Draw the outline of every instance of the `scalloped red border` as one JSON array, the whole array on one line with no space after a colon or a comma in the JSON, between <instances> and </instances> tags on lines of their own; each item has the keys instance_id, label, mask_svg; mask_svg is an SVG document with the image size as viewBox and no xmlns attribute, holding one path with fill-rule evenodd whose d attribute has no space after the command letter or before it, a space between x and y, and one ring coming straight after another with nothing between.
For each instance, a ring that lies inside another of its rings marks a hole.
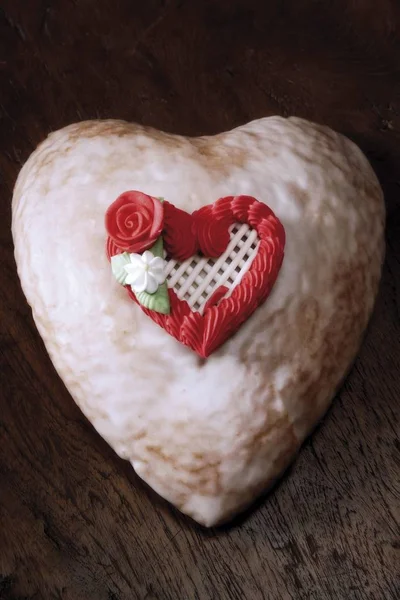
<instances>
[{"instance_id":1,"label":"scalloped red border","mask_svg":"<svg viewBox=\"0 0 400 600\"><path fill-rule=\"evenodd\" d=\"M177 208L168 202L164 202L164 224L163 235L165 247L170 256L181 261L189 258L199 250L206 256L220 256L224 252L229 241L229 226L235 223L246 223L257 231L260 242L258 252L249 269L228 298L221 298L222 291L218 287L207 303L203 315L192 311L187 302L178 298L174 290L169 288L171 311L169 315L163 315L139 306L151 319L179 341L193 350L201 357L206 358L235 333L238 329L267 298L276 280L284 257L285 233L283 225L267 205L250 196L228 196L202 208L191 215ZM107 253L108 257L122 252L109 237L107 243ZM130 297L137 303L134 293L126 286Z\"/></svg>"}]
</instances>

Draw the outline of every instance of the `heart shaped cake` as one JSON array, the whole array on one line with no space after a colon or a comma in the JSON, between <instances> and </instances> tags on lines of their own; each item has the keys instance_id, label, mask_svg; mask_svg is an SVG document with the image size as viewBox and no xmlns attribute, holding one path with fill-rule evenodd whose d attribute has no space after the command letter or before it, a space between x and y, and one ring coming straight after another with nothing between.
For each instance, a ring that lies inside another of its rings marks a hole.
<instances>
[{"instance_id":1,"label":"heart shaped cake","mask_svg":"<svg viewBox=\"0 0 400 600\"><path fill-rule=\"evenodd\" d=\"M294 457L300 445L323 415L356 355L373 308L379 281L384 249L384 204L381 188L366 158L352 142L324 127L296 118L270 117L212 137L184 138L119 121L93 121L76 124L50 135L32 155L20 173L13 197L13 232L16 260L22 286L52 361L75 401L99 432L122 458L129 460L140 477L182 511L208 527L229 520L273 484Z\"/></svg>"}]
</instances>

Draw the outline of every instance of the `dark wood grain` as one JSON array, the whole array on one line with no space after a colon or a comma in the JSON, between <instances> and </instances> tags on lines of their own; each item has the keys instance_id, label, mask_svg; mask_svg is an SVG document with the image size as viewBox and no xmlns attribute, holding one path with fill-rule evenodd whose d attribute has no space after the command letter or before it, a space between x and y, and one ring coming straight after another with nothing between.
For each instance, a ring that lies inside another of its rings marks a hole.
<instances>
[{"instance_id":1,"label":"dark wood grain","mask_svg":"<svg viewBox=\"0 0 400 600\"><path fill-rule=\"evenodd\" d=\"M400 9L398 0L247 0L112 0L1 0L0 5L0 449L0 600L168 600L263 600L391 600L400 597L399 563L400 455L398 407L400 395ZM117 458L81 414L57 376L36 331L16 275L10 227L12 188L21 165L47 133L76 120L104 117L124 118L182 134L216 133L255 118L277 113L302 116L334 127L356 141L372 161L384 189L388 208L387 255L379 299L365 342L354 367L332 409L304 447L294 465L273 492L231 527L205 531L161 500L136 477L127 463Z\"/></svg>"}]
</instances>

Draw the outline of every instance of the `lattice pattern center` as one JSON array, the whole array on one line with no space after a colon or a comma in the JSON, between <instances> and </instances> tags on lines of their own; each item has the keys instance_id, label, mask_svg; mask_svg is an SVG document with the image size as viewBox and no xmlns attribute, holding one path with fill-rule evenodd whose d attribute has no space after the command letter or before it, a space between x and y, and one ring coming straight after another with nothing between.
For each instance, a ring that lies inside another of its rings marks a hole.
<instances>
[{"instance_id":1,"label":"lattice pattern center","mask_svg":"<svg viewBox=\"0 0 400 600\"><path fill-rule=\"evenodd\" d=\"M202 257L198 255L194 256L182 263L172 259L168 260L166 269L168 287L173 288L180 299L187 301L193 311L202 313L206 303L217 287L226 286L229 290L226 295L228 297L239 283L244 275L249 269L258 251L259 239L256 230L245 224L235 224L230 227L230 242L224 254L216 259Z\"/></svg>"}]
</instances>

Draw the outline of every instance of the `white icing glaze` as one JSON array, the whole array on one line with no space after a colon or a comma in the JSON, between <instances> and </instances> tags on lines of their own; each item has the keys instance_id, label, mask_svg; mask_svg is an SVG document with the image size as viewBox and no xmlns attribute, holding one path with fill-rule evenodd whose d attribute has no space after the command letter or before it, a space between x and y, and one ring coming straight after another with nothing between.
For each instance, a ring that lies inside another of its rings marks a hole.
<instances>
[{"instance_id":1,"label":"white icing glaze","mask_svg":"<svg viewBox=\"0 0 400 600\"><path fill-rule=\"evenodd\" d=\"M18 272L39 331L57 369L80 408L119 455L129 460L142 478L181 510L208 526L227 519L254 499L282 473L302 441L328 407L335 390L355 356L372 309L378 285L383 253L384 206L380 187L365 157L350 141L322 127L300 120L275 117L257 121L212 138L184 139L118 121L81 123L52 134L30 158L18 178L13 201L13 231ZM103 224L105 210L121 192L136 188L154 196L161 196L189 212L228 194L249 194L268 204L281 220L287 233L286 257L270 298L232 338L204 362L147 318L114 279L104 251L105 233Z\"/></svg>"}]
</instances>

